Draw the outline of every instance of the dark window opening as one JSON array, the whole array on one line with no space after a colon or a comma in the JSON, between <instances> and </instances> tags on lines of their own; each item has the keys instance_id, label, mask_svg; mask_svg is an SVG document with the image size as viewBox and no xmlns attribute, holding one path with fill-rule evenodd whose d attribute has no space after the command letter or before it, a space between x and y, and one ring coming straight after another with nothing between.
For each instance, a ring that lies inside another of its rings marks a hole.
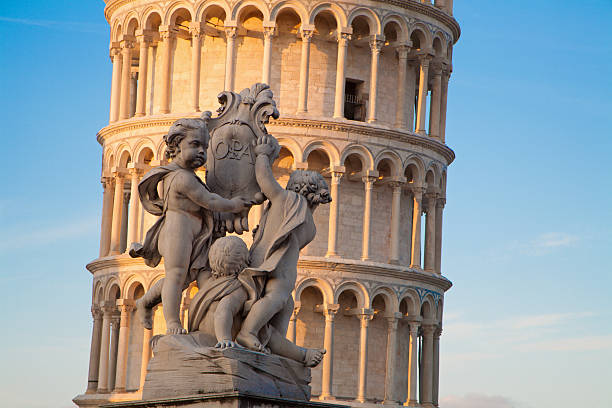
<instances>
[{"instance_id":1,"label":"dark window opening","mask_svg":"<svg viewBox=\"0 0 612 408\"><path fill-rule=\"evenodd\" d=\"M365 121L366 111L365 103L362 91L363 85L363 81L347 79L345 83L345 95L344 114L345 118L350 120Z\"/></svg>"}]
</instances>

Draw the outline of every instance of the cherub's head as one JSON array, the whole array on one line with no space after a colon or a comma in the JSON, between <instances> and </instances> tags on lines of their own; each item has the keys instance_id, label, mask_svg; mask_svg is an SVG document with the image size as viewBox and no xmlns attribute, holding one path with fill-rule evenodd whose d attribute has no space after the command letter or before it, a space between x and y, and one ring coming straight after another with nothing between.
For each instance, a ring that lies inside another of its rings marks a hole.
<instances>
[{"instance_id":1,"label":"cherub's head","mask_svg":"<svg viewBox=\"0 0 612 408\"><path fill-rule=\"evenodd\" d=\"M217 278L223 276L234 276L241 272L248 264L249 252L247 247L243 240L235 236L227 236L218 239L214 242L209 251L209 261L213 277Z\"/></svg>"},{"instance_id":2,"label":"cherub's head","mask_svg":"<svg viewBox=\"0 0 612 408\"><path fill-rule=\"evenodd\" d=\"M318 172L306 170L296 170L291 173L286 189L302 195L307 199L310 206L314 209L319 204L325 204L331 202L328 185L322 175Z\"/></svg>"},{"instance_id":3,"label":"cherub's head","mask_svg":"<svg viewBox=\"0 0 612 408\"><path fill-rule=\"evenodd\" d=\"M206 123L200 119L178 119L170 128L168 134L163 137L167 145L165 154L167 159L171 159L182 167L194 169L201 167L206 163L207 158L206 151L208 147L209 135Z\"/></svg>"}]
</instances>

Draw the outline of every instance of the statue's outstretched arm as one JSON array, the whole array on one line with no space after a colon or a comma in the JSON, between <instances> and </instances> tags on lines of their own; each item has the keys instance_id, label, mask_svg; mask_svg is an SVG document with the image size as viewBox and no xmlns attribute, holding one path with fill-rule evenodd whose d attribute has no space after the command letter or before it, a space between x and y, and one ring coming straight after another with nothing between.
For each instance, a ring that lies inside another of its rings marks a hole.
<instances>
[{"instance_id":1,"label":"statue's outstretched arm","mask_svg":"<svg viewBox=\"0 0 612 408\"><path fill-rule=\"evenodd\" d=\"M256 164L255 168L256 174L256 179L263 193L270 201L274 201L277 197L285 192L285 190L275 179L271 168L269 156L266 154L259 154L256 159Z\"/></svg>"}]
</instances>

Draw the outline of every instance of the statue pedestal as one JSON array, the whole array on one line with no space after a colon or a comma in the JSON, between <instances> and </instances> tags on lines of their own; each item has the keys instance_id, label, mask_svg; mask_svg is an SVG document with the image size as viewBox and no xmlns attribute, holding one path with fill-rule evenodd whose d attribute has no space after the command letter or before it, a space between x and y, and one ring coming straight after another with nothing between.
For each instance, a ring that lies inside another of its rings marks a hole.
<instances>
[{"instance_id":1,"label":"statue pedestal","mask_svg":"<svg viewBox=\"0 0 612 408\"><path fill-rule=\"evenodd\" d=\"M187 396L209 396L231 394L236 401L241 400L243 395L304 401L308 401L311 396L310 379L310 369L297 362L274 355L270 355L239 348L230 348L221 350L201 345L210 344L210 339L197 334L164 336L156 339L153 349L154 355L149 363L142 395L143 401L161 400L180 398ZM186 406L202 406L203 402L190 402Z\"/></svg>"},{"instance_id":2,"label":"statue pedestal","mask_svg":"<svg viewBox=\"0 0 612 408\"><path fill-rule=\"evenodd\" d=\"M347 406L317 402L289 400L291 399L265 397L245 394L238 392L228 392L226 393L169 398L156 400L123 402L102 405L101 408L194 408L350 408Z\"/></svg>"}]
</instances>

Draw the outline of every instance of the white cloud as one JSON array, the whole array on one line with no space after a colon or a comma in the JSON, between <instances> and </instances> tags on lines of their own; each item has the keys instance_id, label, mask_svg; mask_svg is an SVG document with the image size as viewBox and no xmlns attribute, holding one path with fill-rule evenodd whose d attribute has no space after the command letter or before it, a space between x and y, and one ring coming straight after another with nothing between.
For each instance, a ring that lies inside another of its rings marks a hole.
<instances>
[{"instance_id":1,"label":"white cloud","mask_svg":"<svg viewBox=\"0 0 612 408\"><path fill-rule=\"evenodd\" d=\"M88 218L86 219L72 220L57 225L38 228L30 224L26 226L23 225L15 227L11 230L6 230L0 231L0 251L5 251L19 249L31 245L40 245L73 238L81 237L94 232L99 227L97 218Z\"/></svg>"},{"instance_id":2,"label":"white cloud","mask_svg":"<svg viewBox=\"0 0 612 408\"><path fill-rule=\"evenodd\" d=\"M565 323L570 320L574 320L580 318L592 316L594 313L586 312L581 313L565 313L543 314L528 316L521 316L498 322L499 324L508 326L513 329L539 328L555 326Z\"/></svg>"},{"instance_id":3,"label":"white cloud","mask_svg":"<svg viewBox=\"0 0 612 408\"><path fill-rule=\"evenodd\" d=\"M103 33L105 29L104 25L99 23L64 21L49 20L29 19L0 16L0 21L10 23L31 26L43 27L47 28L88 33Z\"/></svg>"},{"instance_id":4,"label":"white cloud","mask_svg":"<svg viewBox=\"0 0 612 408\"><path fill-rule=\"evenodd\" d=\"M469 393L462 396L447 396L440 399L440 406L447 408L522 408L527 406L522 404L521 404L505 396L493 395L488 395L477 393Z\"/></svg>"},{"instance_id":5,"label":"white cloud","mask_svg":"<svg viewBox=\"0 0 612 408\"><path fill-rule=\"evenodd\" d=\"M578 237L567 233L559 232L551 232L542 234L535 239L532 243L534 246L542 248L551 248L568 247L578 241Z\"/></svg>"},{"instance_id":6,"label":"white cloud","mask_svg":"<svg viewBox=\"0 0 612 408\"><path fill-rule=\"evenodd\" d=\"M516 348L521 351L529 352L534 351L584 351L607 350L612 350L612 335L602 335L600 336L589 336L573 338L560 338L518 345Z\"/></svg>"}]
</instances>

